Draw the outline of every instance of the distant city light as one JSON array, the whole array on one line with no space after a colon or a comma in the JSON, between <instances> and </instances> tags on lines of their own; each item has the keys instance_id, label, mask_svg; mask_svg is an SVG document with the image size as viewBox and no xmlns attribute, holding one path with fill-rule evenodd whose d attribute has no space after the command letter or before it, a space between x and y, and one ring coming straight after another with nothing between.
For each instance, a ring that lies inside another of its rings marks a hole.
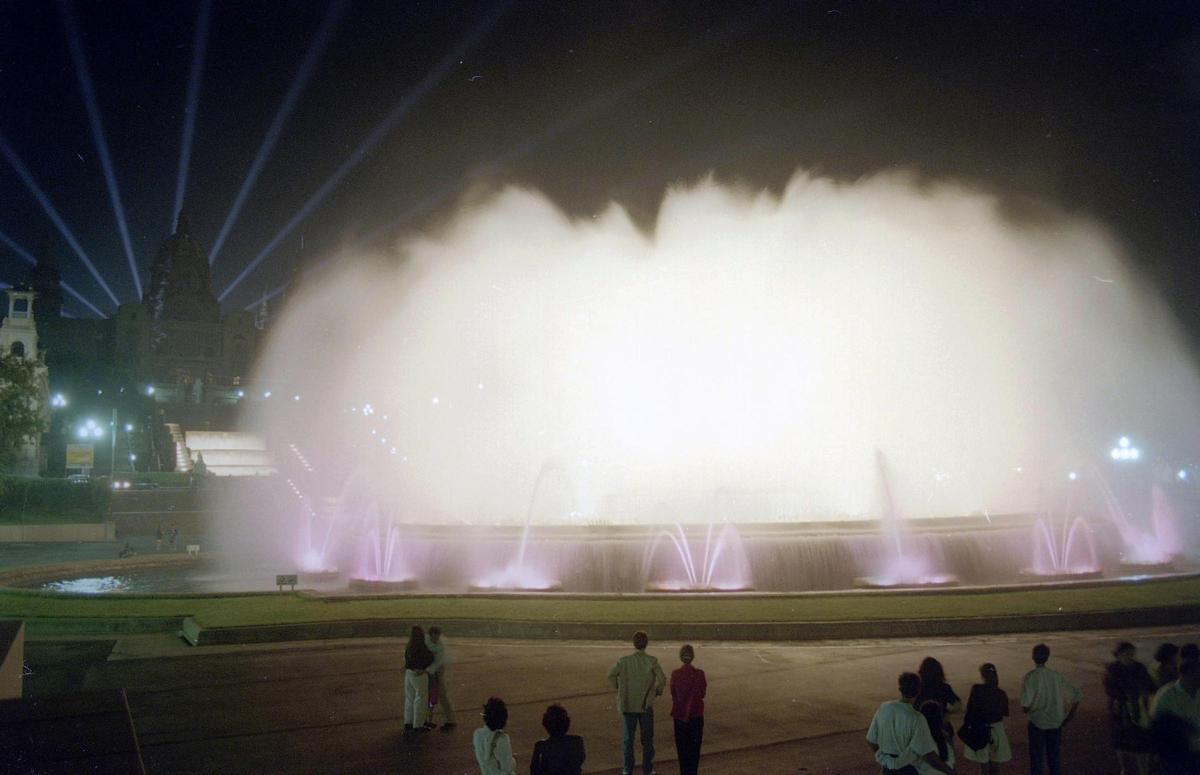
<instances>
[{"instance_id":1,"label":"distant city light","mask_svg":"<svg viewBox=\"0 0 1200 775\"><path fill-rule=\"evenodd\" d=\"M82 439L86 439L89 434L89 430L83 427L77 428L77 436Z\"/></svg>"},{"instance_id":2,"label":"distant city light","mask_svg":"<svg viewBox=\"0 0 1200 775\"><path fill-rule=\"evenodd\" d=\"M1188 472L1184 469L1180 469L1177 473L1177 478L1181 481L1186 481L1188 477Z\"/></svg>"},{"instance_id":3,"label":"distant city light","mask_svg":"<svg viewBox=\"0 0 1200 775\"><path fill-rule=\"evenodd\" d=\"M235 393L236 397L241 398L245 396L244 390L240 389L238 389Z\"/></svg>"},{"instance_id":4,"label":"distant city light","mask_svg":"<svg viewBox=\"0 0 1200 775\"><path fill-rule=\"evenodd\" d=\"M138 456L134 453L130 453L129 458L131 463L136 461L137 457Z\"/></svg>"},{"instance_id":5,"label":"distant city light","mask_svg":"<svg viewBox=\"0 0 1200 775\"><path fill-rule=\"evenodd\" d=\"M133 431L134 427L132 423L126 423L124 427L125 431L128 433Z\"/></svg>"},{"instance_id":6,"label":"distant city light","mask_svg":"<svg viewBox=\"0 0 1200 775\"><path fill-rule=\"evenodd\" d=\"M266 399L271 397L272 393L272 391L268 390L263 393L263 398Z\"/></svg>"},{"instance_id":7,"label":"distant city light","mask_svg":"<svg viewBox=\"0 0 1200 775\"><path fill-rule=\"evenodd\" d=\"M484 388L484 384L482 383L478 383L477 387L479 390L483 390Z\"/></svg>"},{"instance_id":8,"label":"distant city light","mask_svg":"<svg viewBox=\"0 0 1200 775\"><path fill-rule=\"evenodd\" d=\"M1078 476L1076 472L1072 471L1068 473L1068 479L1072 481L1073 481L1077 480Z\"/></svg>"},{"instance_id":9,"label":"distant city light","mask_svg":"<svg viewBox=\"0 0 1200 775\"><path fill-rule=\"evenodd\" d=\"M1119 447L1124 448L1128 448L1131 442L1128 437L1122 436L1118 442Z\"/></svg>"},{"instance_id":10,"label":"distant city light","mask_svg":"<svg viewBox=\"0 0 1200 775\"><path fill-rule=\"evenodd\" d=\"M434 396L431 400L432 404L437 406L440 402L440 398L436 396Z\"/></svg>"},{"instance_id":11,"label":"distant city light","mask_svg":"<svg viewBox=\"0 0 1200 775\"><path fill-rule=\"evenodd\" d=\"M296 401L300 401L301 399L300 395L298 394L294 394L293 396L293 400Z\"/></svg>"},{"instance_id":12,"label":"distant city light","mask_svg":"<svg viewBox=\"0 0 1200 775\"><path fill-rule=\"evenodd\" d=\"M155 388L153 385L149 385L146 389L146 394L152 396L155 394Z\"/></svg>"},{"instance_id":13,"label":"distant city light","mask_svg":"<svg viewBox=\"0 0 1200 775\"><path fill-rule=\"evenodd\" d=\"M53 407L58 408L67 407L67 401L61 393L56 393L51 397L50 404Z\"/></svg>"}]
</instances>

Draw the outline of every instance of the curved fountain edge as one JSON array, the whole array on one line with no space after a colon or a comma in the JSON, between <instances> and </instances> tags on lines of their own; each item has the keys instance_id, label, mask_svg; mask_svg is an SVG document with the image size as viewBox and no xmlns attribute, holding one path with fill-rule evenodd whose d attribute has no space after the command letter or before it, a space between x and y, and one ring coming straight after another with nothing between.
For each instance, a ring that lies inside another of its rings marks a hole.
<instances>
[{"instance_id":1,"label":"curved fountain edge","mask_svg":"<svg viewBox=\"0 0 1200 775\"><path fill-rule=\"evenodd\" d=\"M512 639L601 640L626 641L634 629L645 629L655 641L811 641L964 636L1116 629L1200 623L1200 604L1088 612L931 619L891 619L785 622L565 622L488 619L439 619L440 626L457 637ZM407 637L412 620L383 618L252 626L208 627L188 616L182 623L182 636L193 646L226 645L382 637L402 639Z\"/></svg>"}]
</instances>

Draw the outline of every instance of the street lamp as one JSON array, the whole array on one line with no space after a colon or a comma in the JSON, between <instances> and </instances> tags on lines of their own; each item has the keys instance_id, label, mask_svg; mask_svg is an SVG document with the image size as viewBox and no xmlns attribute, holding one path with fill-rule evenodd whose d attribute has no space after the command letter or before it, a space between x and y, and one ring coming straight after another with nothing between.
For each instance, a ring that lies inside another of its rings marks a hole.
<instances>
[{"instance_id":1,"label":"street lamp","mask_svg":"<svg viewBox=\"0 0 1200 775\"><path fill-rule=\"evenodd\" d=\"M1130 461L1136 461L1140 459L1140 450L1134 446L1128 436L1123 436L1118 439L1117 445L1110 450L1110 456L1113 461L1121 462Z\"/></svg>"}]
</instances>

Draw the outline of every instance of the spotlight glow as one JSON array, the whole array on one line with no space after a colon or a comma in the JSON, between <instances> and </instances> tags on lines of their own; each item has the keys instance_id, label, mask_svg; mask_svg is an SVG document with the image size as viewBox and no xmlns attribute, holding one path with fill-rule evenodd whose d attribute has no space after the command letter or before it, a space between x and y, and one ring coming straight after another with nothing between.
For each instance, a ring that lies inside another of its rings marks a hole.
<instances>
[{"instance_id":1,"label":"spotlight glow","mask_svg":"<svg viewBox=\"0 0 1200 775\"><path fill-rule=\"evenodd\" d=\"M34 265L38 263L36 258L2 231L0 231L0 242L6 245L28 264ZM60 281L62 288L70 295L101 318L108 317L94 304L83 296L65 281Z\"/></svg>"},{"instance_id":2,"label":"spotlight glow","mask_svg":"<svg viewBox=\"0 0 1200 775\"><path fill-rule=\"evenodd\" d=\"M347 5L347 0L338 0L330 4L295 76L238 191L210 252L209 263L213 263L237 220L246 199L253 188L298 99L311 77L312 72Z\"/></svg>"},{"instance_id":3,"label":"spotlight glow","mask_svg":"<svg viewBox=\"0 0 1200 775\"><path fill-rule=\"evenodd\" d=\"M426 76L400 99L351 154L308 199L285 225L218 296L218 301L224 301L233 290L302 222L313 212L334 189L356 168L414 107L444 79L471 48L494 27L508 7L509 2L501 2L474 27L468 33L455 48L445 55Z\"/></svg>"},{"instance_id":4,"label":"spotlight glow","mask_svg":"<svg viewBox=\"0 0 1200 775\"><path fill-rule=\"evenodd\" d=\"M96 93L87 64L82 42L82 38L71 0L60 0L60 8L66 30L70 53L83 94L85 104L118 228L138 299L142 298L142 288L136 260L134 256L116 175L105 135Z\"/></svg>"},{"instance_id":5,"label":"spotlight glow","mask_svg":"<svg viewBox=\"0 0 1200 775\"><path fill-rule=\"evenodd\" d=\"M187 90L175 197L170 227L173 227L182 209L190 163L191 150L198 105L199 90L206 54L212 8L212 0L201 0L198 10L197 20L192 43L192 57Z\"/></svg>"},{"instance_id":6,"label":"spotlight glow","mask_svg":"<svg viewBox=\"0 0 1200 775\"><path fill-rule=\"evenodd\" d=\"M105 292L115 305L119 305L118 299L90 259L70 229L4 135L0 132L0 152L10 164L80 260L98 284Z\"/></svg>"}]
</instances>

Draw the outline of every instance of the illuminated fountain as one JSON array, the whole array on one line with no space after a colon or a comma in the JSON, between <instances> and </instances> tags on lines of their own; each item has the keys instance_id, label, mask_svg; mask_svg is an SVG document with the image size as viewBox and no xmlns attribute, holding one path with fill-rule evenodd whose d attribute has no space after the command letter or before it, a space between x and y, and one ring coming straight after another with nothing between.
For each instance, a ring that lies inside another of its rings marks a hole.
<instances>
[{"instance_id":1,"label":"illuminated fountain","mask_svg":"<svg viewBox=\"0 0 1200 775\"><path fill-rule=\"evenodd\" d=\"M857 585L866 588L921 588L955 586L959 581L953 574L934 571L930 557L926 553L916 551L906 540L905 522L896 509L895 499L887 459L878 447L875 451L875 462L881 499L880 536L885 548L883 564L876 574L862 577L856 581Z\"/></svg>"},{"instance_id":2,"label":"illuminated fountain","mask_svg":"<svg viewBox=\"0 0 1200 775\"><path fill-rule=\"evenodd\" d=\"M565 466L558 461L552 459L544 462L533 485L518 545L515 559L500 570L486 575L470 585L469 590L479 592L493 591L512 592L541 592L562 591L562 586L559 581L550 577L531 563L527 563L527 553L535 508L546 487L554 480L566 487L568 502L575 502L572 479ZM572 508L568 515L578 515L578 508Z\"/></svg>"},{"instance_id":3,"label":"illuminated fountain","mask_svg":"<svg viewBox=\"0 0 1200 775\"><path fill-rule=\"evenodd\" d=\"M1123 546L1119 569L1125 574L1142 574L1171 572L1175 570L1175 561L1182 549L1177 518L1161 486L1157 484L1151 486L1148 526L1139 525L1125 510L1110 486L1097 470L1095 479L1104 502L1106 515L1117 529Z\"/></svg>"},{"instance_id":4,"label":"illuminated fountain","mask_svg":"<svg viewBox=\"0 0 1200 775\"><path fill-rule=\"evenodd\" d=\"M1080 516L1073 519L1064 519L1060 526L1054 526L1044 518L1037 519L1032 531L1032 564L1026 575L1046 580L1095 579L1103 576L1088 523Z\"/></svg>"},{"instance_id":5,"label":"illuminated fountain","mask_svg":"<svg viewBox=\"0 0 1200 775\"><path fill-rule=\"evenodd\" d=\"M369 592L389 592L410 591L417 588L418 583L408 572L398 550L401 546L401 526L392 521L382 521L377 518L374 526L362 537L359 573L350 579L349 588L354 591Z\"/></svg>"},{"instance_id":6,"label":"illuminated fountain","mask_svg":"<svg viewBox=\"0 0 1200 775\"><path fill-rule=\"evenodd\" d=\"M734 524L726 523L714 532L715 526L711 521L706 528L702 554L693 551L693 544L680 524L676 524L674 531L660 530L646 548L642 564L642 576L647 579L646 592L729 592L753 590L751 570L738 530ZM675 549L678 565L672 565L673 574L664 578L655 576L656 551L664 539Z\"/></svg>"},{"instance_id":7,"label":"illuminated fountain","mask_svg":"<svg viewBox=\"0 0 1200 775\"><path fill-rule=\"evenodd\" d=\"M799 173L778 192L753 192L707 180L670 189L647 224L615 204L580 220L537 192L512 187L467 202L432 231L411 235L377 256L345 255L289 297L255 368L273 381L246 404L247 419L279 450L300 444L316 471L303 489L340 498L335 513L306 519L291 501L254 514L236 545L260 552L300 548L279 567L352 570L363 581L420 581L422 589L641 592L645 587L777 591L887 587L1012 583L1028 568L1045 575L1115 564L1118 542L1128 562L1165 562L1182 549L1164 501L1134 522L1123 513L1035 524L1038 479L1062 480L1067 458L1089 448L1114 417L1187 456L1200 436L1200 378L1160 300L1127 271L1117 242L1098 224L1049 208L1036 222L1013 216L993 195L966 186L888 174L845 183ZM546 462L590 460L586 481L569 465ZM930 472L946 473L928 498ZM646 507L667 502L669 519Z\"/></svg>"}]
</instances>

